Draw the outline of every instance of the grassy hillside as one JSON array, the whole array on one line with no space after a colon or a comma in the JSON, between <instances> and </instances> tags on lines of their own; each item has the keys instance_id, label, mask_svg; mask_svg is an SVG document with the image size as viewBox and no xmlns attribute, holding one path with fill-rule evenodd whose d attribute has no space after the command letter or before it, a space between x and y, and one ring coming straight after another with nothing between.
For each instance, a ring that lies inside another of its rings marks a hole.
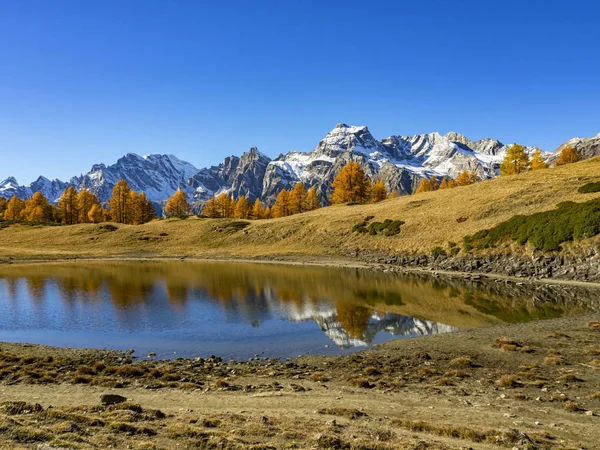
<instances>
[{"instance_id":1,"label":"grassy hillside","mask_svg":"<svg viewBox=\"0 0 600 450\"><path fill-rule=\"evenodd\" d=\"M457 242L461 248L463 237L494 226L518 214L530 214L555 208L558 203L565 201L583 202L598 197L598 193L579 193L578 188L585 184L600 180L600 157L571 165L514 176L498 178L469 186L397 198L371 205L341 205L280 219L255 221L243 229L228 225L233 221L226 219L179 219L159 220L140 226L116 225L117 229L112 231L104 225L89 224L57 227L14 225L0 230L0 257L12 257L17 259L40 258L121 256L128 257L186 256L193 257L263 257L267 256L300 258L313 257L344 257L360 251L379 251L392 254L405 251L429 253L436 246L448 248L448 242ZM404 222L398 235L390 236L353 232L352 227L368 216L373 216L373 221L396 220ZM579 245L568 245L565 251L571 251Z\"/></svg>"}]
</instances>

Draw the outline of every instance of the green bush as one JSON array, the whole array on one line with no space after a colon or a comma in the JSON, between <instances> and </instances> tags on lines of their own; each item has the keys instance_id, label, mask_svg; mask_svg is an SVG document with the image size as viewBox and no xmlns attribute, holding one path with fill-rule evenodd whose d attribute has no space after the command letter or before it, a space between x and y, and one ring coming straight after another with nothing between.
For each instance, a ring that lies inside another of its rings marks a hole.
<instances>
[{"instance_id":1,"label":"green bush","mask_svg":"<svg viewBox=\"0 0 600 450\"><path fill-rule=\"evenodd\" d=\"M382 222L373 222L368 226L368 230L369 234L373 235L382 234L385 236L391 236L396 235L400 233L400 228L404 223L404 221L387 219Z\"/></svg>"},{"instance_id":2,"label":"green bush","mask_svg":"<svg viewBox=\"0 0 600 450\"><path fill-rule=\"evenodd\" d=\"M441 247L436 247L432 249L431 254L434 258L436 258L440 256L447 256L447 254L445 250Z\"/></svg>"},{"instance_id":3,"label":"green bush","mask_svg":"<svg viewBox=\"0 0 600 450\"><path fill-rule=\"evenodd\" d=\"M381 234L385 236L392 236L396 235L400 233L400 228L405 222L399 220L395 220L387 219L382 222L375 222L368 224L369 221L373 219L373 216L367 216L363 221L356 224L352 227L352 231L359 233L368 233L371 235L376 235Z\"/></svg>"},{"instance_id":4,"label":"green bush","mask_svg":"<svg viewBox=\"0 0 600 450\"><path fill-rule=\"evenodd\" d=\"M452 247L450 251L450 253L452 256L456 256L460 251L460 248L456 247Z\"/></svg>"},{"instance_id":5,"label":"green bush","mask_svg":"<svg viewBox=\"0 0 600 450\"><path fill-rule=\"evenodd\" d=\"M591 182L579 187L578 192L581 193L593 193L600 192L600 181L596 182Z\"/></svg>"},{"instance_id":6,"label":"green bush","mask_svg":"<svg viewBox=\"0 0 600 450\"><path fill-rule=\"evenodd\" d=\"M368 231L366 227L367 227L368 223L365 221L358 223L353 226L352 229L353 232L363 233L367 233Z\"/></svg>"},{"instance_id":7,"label":"green bush","mask_svg":"<svg viewBox=\"0 0 600 450\"><path fill-rule=\"evenodd\" d=\"M551 251L557 251L561 249L561 244L569 241L591 237L600 234L600 199L595 199L584 203L566 202L559 203L556 209L525 216L521 215L515 216L491 229L483 230L464 238L465 247L469 246L479 249L490 248L505 240L511 239L522 245L529 242L536 250Z\"/></svg>"}]
</instances>

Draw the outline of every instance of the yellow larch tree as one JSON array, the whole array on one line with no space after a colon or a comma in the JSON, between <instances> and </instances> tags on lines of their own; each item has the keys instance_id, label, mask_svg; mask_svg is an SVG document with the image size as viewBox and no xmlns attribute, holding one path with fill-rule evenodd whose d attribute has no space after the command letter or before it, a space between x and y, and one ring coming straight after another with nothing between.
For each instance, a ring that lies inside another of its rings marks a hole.
<instances>
[{"instance_id":1,"label":"yellow larch tree","mask_svg":"<svg viewBox=\"0 0 600 450\"><path fill-rule=\"evenodd\" d=\"M423 178L415 191L415 194L432 191L434 190L430 180L426 178Z\"/></svg>"},{"instance_id":2,"label":"yellow larch tree","mask_svg":"<svg viewBox=\"0 0 600 450\"><path fill-rule=\"evenodd\" d=\"M244 195L241 195L235 203L234 210L234 218L245 219L249 219L252 211L252 205L248 201Z\"/></svg>"},{"instance_id":3,"label":"yellow larch tree","mask_svg":"<svg viewBox=\"0 0 600 450\"><path fill-rule=\"evenodd\" d=\"M518 144L513 144L508 150L503 162L500 167L500 174L504 176L518 174L529 170L530 162L529 158L523 146Z\"/></svg>"},{"instance_id":4,"label":"yellow larch tree","mask_svg":"<svg viewBox=\"0 0 600 450\"><path fill-rule=\"evenodd\" d=\"M63 193L60 198L58 202L58 212L61 222L68 225L74 224L78 223L78 212L78 196L77 192L73 186L69 186Z\"/></svg>"},{"instance_id":5,"label":"yellow larch tree","mask_svg":"<svg viewBox=\"0 0 600 450\"><path fill-rule=\"evenodd\" d=\"M156 212L150 200L146 196L145 192L141 192L139 198L141 213L141 223L146 223L156 218Z\"/></svg>"},{"instance_id":6,"label":"yellow larch tree","mask_svg":"<svg viewBox=\"0 0 600 450\"><path fill-rule=\"evenodd\" d=\"M7 220L13 220L11 221L21 220L21 213L25 206L25 202L13 195L6 205L6 209L4 213L4 219Z\"/></svg>"},{"instance_id":7,"label":"yellow larch tree","mask_svg":"<svg viewBox=\"0 0 600 450\"><path fill-rule=\"evenodd\" d=\"M257 197L253 206L252 211L252 219L259 220L264 218L265 214L264 208L263 208L261 200Z\"/></svg>"},{"instance_id":8,"label":"yellow larch tree","mask_svg":"<svg viewBox=\"0 0 600 450\"><path fill-rule=\"evenodd\" d=\"M265 208L264 217L265 219L269 219L273 218L272 210L271 207L267 207Z\"/></svg>"},{"instance_id":9,"label":"yellow larch tree","mask_svg":"<svg viewBox=\"0 0 600 450\"><path fill-rule=\"evenodd\" d=\"M306 199L306 210L308 211L312 211L321 208L321 202L319 196L318 196L315 188L311 187L308 191Z\"/></svg>"},{"instance_id":10,"label":"yellow larch tree","mask_svg":"<svg viewBox=\"0 0 600 450\"><path fill-rule=\"evenodd\" d=\"M530 167L532 171L539 170L547 169L548 165L544 160L542 156L541 152L539 148L536 148L533 154L531 159L531 163Z\"/></svg>"},{"instance_id":11,"label":"yellow larch tree","mask_svg":"<svg viewBox=\"0 0 600 450\"><path fill-rule=\"evenodd\" d=\"M179 188L168 200L165 209L167 216L184 216L189 214L189 210L190 208L187 197L184 191Z\"/></svg>"},{"instance_id":12,"label":"yellow larch tree","mask_svg":"<svg viewBox=\"0 0 600 450\"><path fill-rule=\"evenodd\" d=\"M358 163L351 161L341 169L335 178L332 184L333 191L330 198L331 204L338 204L350 202L366 203L369 199L370 191L370 182L363 169Z\"/></svg>"},{"instance_id":13,"label":"yellow larch tree","mask_svg":"<svg viewBox=\"0 0 600 450\"><path fill-rule=\"evenodd\" d=\"M220 217L218 215L218 209L216 199L213 195L205 204L202 213L203 215L212 218Z\"/></svg>"},{"instance_id":14,"label":"yellow larch tree","mask_svg":"<svg viewBox=\"0 0 600 450\"><path fill-rule=\"evenodd\" d=\"M127 223L127 220L129 211L129 201L130 197L129 194L131 190L126 180L122 179L117 182L112 191L112 196L109 202L110 212L112 220L118 223Z\"/></svg>"},{"instance_id":15,"label":"yellow larch tree","mask_svg":"<svg viewBox=\"0 0 600 450\"><path fill-rule=\"evenodd\" d=\"M102 207L98 204L93 204L88 212L87 222L91 223L100 223L104 220Z\"/></svg>"},{"instance_id":16,"label":"yellow larch tree","mask_svg":"<svg viewBox=\"0 0 600 450\"><path fill-rule=\"evenodd\" d=\"M400 195L397 189L393 189L390 193L388 197L390 199L396 198L400 196Z\"/></svg>"},{"instance_id":17,"label":"yellow larch tree","mask_svg":"<svg viewBox=\"0 0 600 450\"><path fill-rule=\"evenodd\" d=\"M573 163L580 161L582 158L581 152L572 146L568 145L562 150L558 159L555 166L560 166Z\"/></svg>"},{"instance_id":18,"label":"yellow larch tree","mask_svg":"<svg viewBox=\"0 0 600 450\"><path fill-rule=\"evenodd\" d=\"M449 187L447 177L443 177L441 183L440 181L439 189L441 190L450 188Z\"/></svg>"},{"instance_id":19,"label":"yellow larch tree","mask_svg":"<svg viewBox=\"0 0 600 450\"><path fill-rule=\"evenodd\" d=\"M45 222L53 220L53 212L52 207L44 195L40 192L35 192L32 197L25 202L25 206L21 214L22 219L31 222Z\"/></svg>"},{"instance_id":20,"label":"yellow larch tree","mask_svg":"<svg viewBox=\"0 0 600 450\"><path fill-rule=\"evenodd\" d=\"M8 202L6 198L2 197L0 197L0 219L3 219L6 208Z\"/></svg>"},{"instance_id":21,"label":"yellow larch tree","mask_svg":"<svg viewBox=\"0 0 600 450\"><path fill-rule=\"evenodd\" d=\"M465 186L469 185L473 183L473 177L472 173L467 170L463 170L465 171L460 172L458 176L455 181L455 186Z\"/></svg>"},{"instance_id":22,"label":"yellow larch tree","mask_svg":"<svg viewBox=\"0 0 600 450\"><path fill-rule=\"evenodd\" d=\"M290 212L293 214L301 213L306 211L306 206L307 192L305 187L303 183L297 182L294 187L289 193Z\"/></svg>"},{"instance_id":23,"label":"yellow larch tree","mask_svg":"<svg viewBox=\"0 0 600 450\"><path fill-rule=\"evenodd\" d=\"M290 199L289 191L282 189L278 194L274 205L272 209L272 213L274 218L279 218L287 216L291 214L291 210Z\"/></svg>"},{"instance_id":24,"label":"yellow larch tree","mask_svg":"<svg viewBox=\"0 0 600 450\"><path fill-rule=\"evenodd\" d=\"M226 218L231 218L234 214L235 204L232 198L226 193L222 193L217 197L216 202L217 207L218 215L217 217Z\"/></svg>"},{"instance_id":25,"label":"yellow larch tree","mask_svg":"<svg viewBox=\"0 0 600 450\"><path fill-rule=\"evenodd\" d=\"M371 202L376 203L387 199L388 195L387 189L386 189L384 181L381 179L374 183L371 192Z\"/></svg>"},{"instance_id":26,"label":"yellow larch tree","mask_svg":"<svg viewBox=\"0 0 600 450\"><path fill-rule=\"evenodd\" d=\"M78 223L87 223L92 221L89 218L89 213L91 209L94 205L101 206L98 198L87 189L83 189L78 195L77 201L78 209Z\"/></svg>"},{"instance_id":27,"label":"yellow larch tree","mask_svg":"<svg viewBox=\"0 0 600 450\"><path fill-rule=\"evenodd\" d=\"M141 205L140 198L139 194L135 191L131 190L129 194L127 215L126 216L126 222L129 224L138 225L142 223L142 210Z\"/></svg>"}]
</instances>

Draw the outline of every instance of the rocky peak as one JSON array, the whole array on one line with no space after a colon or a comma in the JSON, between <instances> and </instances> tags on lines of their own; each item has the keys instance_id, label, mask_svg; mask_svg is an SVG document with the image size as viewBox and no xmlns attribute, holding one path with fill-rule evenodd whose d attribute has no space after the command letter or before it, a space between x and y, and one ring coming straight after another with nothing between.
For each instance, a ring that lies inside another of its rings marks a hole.
<instances>
[{"instance_id":1,"label":"rocky peak","mask_svg":"<svg viewBox=\"0 0 600 450\"><path fill-rule=\"evenodd\" d=\"M13 184L17 186L18 186L18 183L15 177L10 176L4 180L0 183L0 186L4 186L9 184Z\"/></svg>"},{"instance_id":2,"label":"rocky peak","mask_svg":"<svg viewBox=\"0 0 600 450\"><path fill-rule=\"evenodd\" d=\"M591 138L582 138L578 137L570 139L559 146L552 154L548 161L551 165L555 163L564 148L570 145L579 151L584 159L595 157L600 155L600 133Z\"/></svg>"},{"instance_id":3,"label":"rocky peak","mask_svg":"<svg viewBox=\"0 0 600 450\"><path fill-rule=\"evenodd\" d=\"M320 141L313 154L331 157L334 158L345 152L359 152L365 154L369 154L375 152L386 152L386 147L374 138L366 126L351 126L341 123L328 133L324 139Z\"/></svg>"}]
</instances>

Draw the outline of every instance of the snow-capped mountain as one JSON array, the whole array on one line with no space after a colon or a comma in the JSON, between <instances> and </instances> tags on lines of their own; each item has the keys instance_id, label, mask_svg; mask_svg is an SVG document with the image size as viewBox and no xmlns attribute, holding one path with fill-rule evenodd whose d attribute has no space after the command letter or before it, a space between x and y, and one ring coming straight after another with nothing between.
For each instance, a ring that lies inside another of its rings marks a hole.
<instances>
[{"instance_id":1,"label":"snow-capped mountain","mask_svg":"<svg viewBox=\"0 0 600 450\"><path fill-rule=\"evenodd\" d=\"M80 177L73 177L69 184L73 185L79 190L86 188L96 195L102 201L108 200L111 196L112 189L120 179L125 179L133 190L144 191L149 199L156 202L164 201L180 188L188 189L186 181L199 171L189 162L183 161L172 155L156 155L140 156L136 154L130 153L118 160L115 164L108 166L101 164L94 165L89 173Z\"/></svg>"},{"instance_id":2,"label":"snow-capped mountain","mask_svg":"<svg viewBox=\"0 0 600 450\"><path fill-rule=\"evenodd\" d=\"M437 177L450 176L454 178L463 170L474 170L482 179L496 176L509 146L492 139L486 139L476 142L471 141L462 135L453 132L443 136L438 133L409 136L392 136L379 141L374 138L366 126L349 126L345 124L338 124L317 146L315 150L309 153L293 152L278 157L267 166L262 196L266 200L272 202L281 188L289 188L298 182L315 187L323 200L327 199L331 184L337 173L348 161L355 161L362 165L368 175L373 179L379 178L383 179L389 191L395 190L402 194L409 194L413 192L423 177ZM532 147L527 149L531 153L535 150Z\"/></svg>"},{"instance_id":3,"label":"snow-capped mountain","mask_svg":"<svg viewBox=\"0 0 600 450\"><path fill-rule=\"evenodd\" d=\"M338 124L309 152L292 151L272 159L261 153L255 146L240 156L229 156L219 165L200 169L171 155L151 155L142 157L131 153L121 158L113 165L97 164L87 174L74 177L68 182L41 177L29 185L20 186L12 176L0 183L0 196L27 198L37 191L43 192L51 201L56 201L66 186L73 185L77 190L88 188L104 202L110 197L112 189L119 179L126 179L133 190L144 191L150 199L160 204L181 187L197 205L197 209L212 196L224 193L237 198L243 195L251 201L260 198L267 204L272 205L279 191L291 188L300 181L308 188L314 186L325 203L330 193L331 183L340 169L350 161L358 161L371 179L383 179L389 191L395 190L400 194L409 194L414 191L423 177L455 177L464 170L474 171L482 178L490 178L498 175L500 166L510 146L489 138L473 141L463 135L453 132L444 135L433 133L410 136L395 135L378 141L365 126L353 126ZM600 134L592 138L574 138L559 147L554 154L544 152L545 157L551 164L565 145L570 144L579 149L585 158L600 155ZM527 147L528 153L533 153L534 147Z\"/></svg>"},{"instance_id":4,"label":"snow-capped mountain","mask_svg":"<svg viewBox=\"0 0 600 450\"><path fill-rule=\"evenodd\" d=\"M63 192L69 185L59 180L50 180L40 175L36 181L28 185L20 186L14 177L10 177L0 183L0 196L7 198L14 196L25 199L30 197L36 192L41 192L50 202L57 202Z\"/></svg>"}]
</instances>

